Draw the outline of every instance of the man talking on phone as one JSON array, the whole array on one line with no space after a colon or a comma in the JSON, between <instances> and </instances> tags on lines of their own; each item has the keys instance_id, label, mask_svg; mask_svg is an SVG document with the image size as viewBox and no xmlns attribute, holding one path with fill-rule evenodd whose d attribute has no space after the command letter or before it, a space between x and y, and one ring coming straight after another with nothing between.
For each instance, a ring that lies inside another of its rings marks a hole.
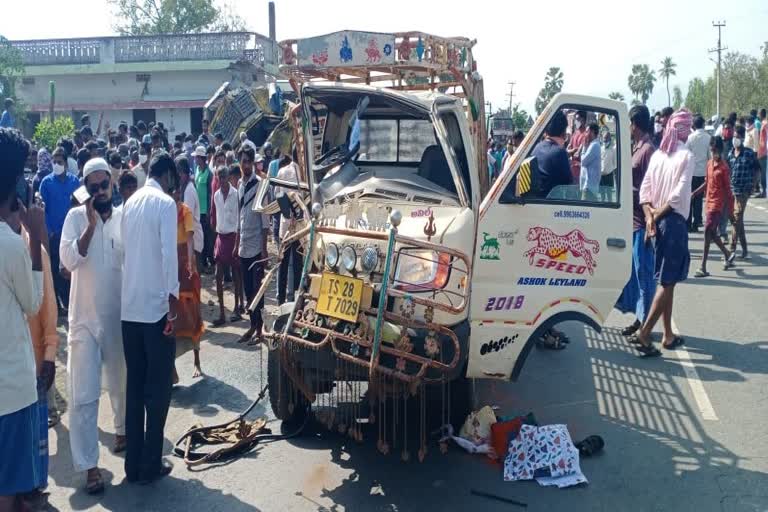
<instances>
[{"instance_id":1,"label":"man talking on phone","mask_svg":"<svg viewBox=\"0 0 768 512\"><path fill-rule=\"evenodd\" d=\"M170 403L175 353L174 322L177 314L176 308L179 291L177 246L177 206L169 194L177 187L175 162L169 154L161 150L152 155L147 182L123 205L122 224L122 238L130 243L125 243L122 290L122 323L123 345L127 369L126 422L127 446L125 462L126 479L130 482L149 483L169 474L172 466L162 460L164 429Z\"/></svg>"},{"instance_id":2,"label":"man talking on phone","mask_svg":"<svg viewBox=\"0 0 768 512\"><path fill-rule=\"evenodd\" d=\"M71 209L66 217L61 236L60 255L63 266L71 273L71 298L69 312L68 353L68 377L70 405L70 439L73 462L76 472L87 471L86 491L91 495L104 491L104 481L98 466L99 450L98 409L103 374L112 409L116 436L113 449L116 453L125 450L125 391L126 371L122 345L120 292L122 284L122 261L121 210L113 208L111 170L104 158L93 158L85 164L83 173L85 189L90 196L81 206Z\"/></svg>"}]
</instances>

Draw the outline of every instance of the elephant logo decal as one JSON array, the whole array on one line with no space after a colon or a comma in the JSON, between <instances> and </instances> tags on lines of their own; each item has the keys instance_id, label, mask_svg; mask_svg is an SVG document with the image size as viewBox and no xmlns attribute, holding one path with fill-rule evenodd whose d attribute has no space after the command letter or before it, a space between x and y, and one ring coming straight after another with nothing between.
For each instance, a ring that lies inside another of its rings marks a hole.
<instances>
[{"instance_id":1,"label":"elephant logo decal","mask_svg":"<svg viewBox=\"0 0 768 512\"><path fill-rule=\"evenodd\" d=\"M483 243L480 250L480 259L489 260L500 260L500 248L499 243L497 238L489 236L489 233L485 232L483 234Z\"/></svg>"}]
</instances>

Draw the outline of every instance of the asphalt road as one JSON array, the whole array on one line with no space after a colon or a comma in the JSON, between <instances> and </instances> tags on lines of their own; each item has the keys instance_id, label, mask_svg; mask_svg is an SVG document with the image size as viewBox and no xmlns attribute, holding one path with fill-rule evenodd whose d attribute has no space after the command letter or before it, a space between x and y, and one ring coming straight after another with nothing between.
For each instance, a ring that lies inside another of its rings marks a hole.
<instances>
[{"instance_id":1,"label":"asphalt road","mask_svg":"<svg viewBox=\"0 0 768 512\"><path fill-rule=\"evenodd\" d=\"M110 482L103 497L90 497L83 492L84 474L73 474L68 439L68 415L51 433L50 504L58 510L163 511L334 511L513 510L521 508L469 494L472 488L527 503L528 510L639 511L768 511L768 376L768 303L765 292L768 281L768 200L754 200L746 215L753 259L726 273L719 255L710 259L711 278L687 280L678 290L674 314L677 327L686 340L685 350L665 353L662 359L639 360L616 330L628 321L614 311L601 335L575 323L562 326L573 340L567 351L557 352L533 350L517 383L477 382L475 395L479 404L497 405L505 415L533 411L541 424L566 423L574 440L598 433L607 441L603 455L580 462L590 485L562 490L541 487L533 482L503 483L501 468L480 455L468 455L454 446L443 456L433 444L426 461L402 463L398 455L381 456L372 439L360 445L314 425L300 438L263 445L241 459L204 470L188 470L174 458L175 468L170 477L144 488L123 482L122 459L108 452L113 439L108 403L101 406L101 463ZM211 424L230 418L249 405L261 389L260 360L265 366L266 354L259 349L240 346L234 342L246 326L244 322L206 336L201 354L205 378L193 381L191 352L176 361L182 381L174 392L166 433L166 448L193 423ZM698 266L702 247L702 235L692 235L692 274ZM272 416L267 405L257 407L252 415ZM61 364L58 389L64 393ZM213 308L206 308L207 318L212 318ZM279 431L279 421L269 425Z\"/></svg>"}]
</instances>

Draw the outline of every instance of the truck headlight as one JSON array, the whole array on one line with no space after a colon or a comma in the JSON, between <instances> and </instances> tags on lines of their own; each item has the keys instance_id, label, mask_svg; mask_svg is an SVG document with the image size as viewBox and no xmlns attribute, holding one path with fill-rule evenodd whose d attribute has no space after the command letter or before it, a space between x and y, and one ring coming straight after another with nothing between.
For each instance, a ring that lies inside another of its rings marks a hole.
<instances>
[{"instance_id":1,"label":"truck headlight","mask_svg":"<svg viewBox=\"0 0 768 512\"><path fill-rule=\"evenodd\" d=\"M356 268L357 256L355 251L352 246L346 245L342 251L341 257L342 265L348 272L352 272Z\"/></svg>"},{"instance_id":2,"label":"truck headlight","mask_svg":"<svg viewBox=\"0 0 768 512\"><path fill-rule=\"evenodd\" d=\"M361 258L361 267L364 272L372 272L376 268L378 261L378 252L376 247L367 247L363 252Z\"/></svg>"},{"instance_id":3,"label":"truck headlight","mask_svg":"<svg viewBox=\"0 0 768 512\"><path fill-rule=\"evenodd\" d=\"M331 242L327 245L325 255L325 262L328 267L333 268L337 265L339 258L339 250L336 244Z\"/></svg>"},{"instance_id":4,"label":"truck headlight","mask_svg":"<svg viewBox=\"0 0 768 512\"><path fill-rule=\"evenodd\" d=\"M399 252L394 284L396 288L407 291L429 291L443 288L447 284L450 273L450 255L429 250L417 249L404 249Z\"/></svg>"}]
</instances>

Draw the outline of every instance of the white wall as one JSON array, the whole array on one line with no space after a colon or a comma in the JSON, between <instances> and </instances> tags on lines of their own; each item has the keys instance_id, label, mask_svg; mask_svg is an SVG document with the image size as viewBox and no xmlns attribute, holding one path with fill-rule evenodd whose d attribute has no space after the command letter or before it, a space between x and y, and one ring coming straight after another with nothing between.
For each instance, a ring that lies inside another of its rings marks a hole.
<instances>
[{"instance_id":1,"label":"white wall","mask_svg":"<svg viewBox=\"0 0 768 512\"><path fill-rule=\"evenodd\" d=\"M174 143L174 136L182 132L189 134L191 131L191 116L190 109L156 109L156 122L162 122L168 132L169 143Z\"/></svg>"},{"instance_id":2,"label":"white wall","mask_svg":"<svg viewBox=\"0 0 768 512\"><path fill-rule=\"evenodd\" d=\"M35 83L31 85L19 84L18 93L25 102L30 105L47 104L49 100L49 80L56 80L56 104L61 105L73 104L104 105L106 110L113 105L137 102L142 100L155 101L206 100L217 90L224 81L231 80L231 73L225 69L220 70L180 71L167 72L159 71L150 72L151 78L148 85L148 94L144 94L144 82L136 82L136 73L93 74L46 76L35 76Z\"/></svg>"}]
</instances>

